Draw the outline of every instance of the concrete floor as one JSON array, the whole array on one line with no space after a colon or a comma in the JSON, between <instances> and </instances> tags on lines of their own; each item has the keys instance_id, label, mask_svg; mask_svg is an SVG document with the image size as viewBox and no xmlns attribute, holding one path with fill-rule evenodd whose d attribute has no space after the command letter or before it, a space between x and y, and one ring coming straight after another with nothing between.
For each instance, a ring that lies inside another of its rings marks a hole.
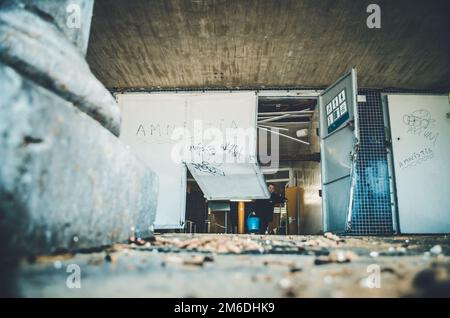
<instances>
[{"instance_id":1,"label":"concrete floor","mask_svg":"<svg viewBox=\"0 0 450 318\"><path fill-rule=\"evenodd\" d=\"M39 257L22 261L13 279L15 295L21 297L367 297L450 296L450 238L445 236L349 237L340 238L332 235L316 236L205 235L163 234L150 242L140 241L129 244L119 244L99 250ZM79 268L79 288L68 288L77 286L73 268Z\"/></svg>"}]
</instances>

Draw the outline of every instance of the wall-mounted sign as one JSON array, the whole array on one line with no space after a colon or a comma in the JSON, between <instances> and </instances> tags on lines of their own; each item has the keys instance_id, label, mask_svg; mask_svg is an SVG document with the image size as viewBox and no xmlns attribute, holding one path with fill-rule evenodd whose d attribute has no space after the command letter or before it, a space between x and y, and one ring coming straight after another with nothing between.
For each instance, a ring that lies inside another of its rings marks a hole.
<instances>
[{"instance_id":1,"label":"wall-mounted sign","mask_svg":"<svg viewBox=\"0 0 450 318\"><path fill-rule=\"evenodd\" d=\"M349 119L349 115L348 111L345 88L340 93L333 98L326 106L328 133L330 133L337 129L344 122Z\"/></svg>"}]
</instances>

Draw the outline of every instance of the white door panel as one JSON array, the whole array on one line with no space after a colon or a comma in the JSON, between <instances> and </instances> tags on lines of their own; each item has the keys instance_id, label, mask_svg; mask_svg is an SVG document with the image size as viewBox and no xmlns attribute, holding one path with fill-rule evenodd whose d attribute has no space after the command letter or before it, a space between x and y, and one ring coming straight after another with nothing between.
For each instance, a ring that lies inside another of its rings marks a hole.
<instances>
[{"instance_id":1,"label":"white door panel","mask_svg":"<svg viewBox=\"0 0 450 318\"><path fill-rule=\"evenodd\" d=\"M447 116L450 111L448 96L444 95L420 95L388 94L388 102L389 116L393 149L393 157L397 194L399 228L401 233L450 233L450 120Z\"/></svg>"}]
</instances>

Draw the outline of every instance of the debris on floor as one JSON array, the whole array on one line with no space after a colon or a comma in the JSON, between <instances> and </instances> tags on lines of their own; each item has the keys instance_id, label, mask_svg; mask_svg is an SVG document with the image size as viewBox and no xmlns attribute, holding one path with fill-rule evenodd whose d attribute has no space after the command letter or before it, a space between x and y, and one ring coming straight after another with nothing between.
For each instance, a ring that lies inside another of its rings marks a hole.
<instances>
[{"instance_id":1,"label":"debris on floor","mask_svg":"<svg viewBox=\"0 0 450 318\"><path fill-rule=\"evenodd\" d=\"M195 266L203 266L205 263L214 261L214 258L212 256L196 255L184 257L177 255L169 255L165 258L165 262L161 265L163 266L167 263L181 264Z\"/></svg>"},{"instance_id":2,"label":"debris on floor","mask_svg":"<svg viewBox=\"0 0 450 318\"><path fill-rule=\"evenodd\" d=\"M333 263L345 263L353 261L357 259L359 257L354 252L350 251L336 250L337 251L333 251L327 256L320 256L315 259L315 265L319 265Z\"/></svg>"},{"instance_id":3,"label":"debris on floor","mask_svg":"<svg viewBox=\"0 0 450 318\"><path fill-rule=\"evenodd\" d=\"M231 235L214 234L160 234L151 239L130 239L128 243L115 244L109 247L47 256L37 256L21 262L17 272L17 280L10 283L16 286L16 297L202 297L209 297L213 294L219 297L418 297L439 296L450 297L450 240L447 236L369 237L341 237L327 233L323 235L310 236ZM79 265L82 289L66 289L65 284L68 274L67 269L74 264ZM127 290L126 296L122 291Z\"/></svg>"},{"instance_id":4,"label":"debris on floor","mask_svg":"<svg viewBox=\"0 0 450 318\"><path fill-rule=\"evenodd\" d=\"M301 240L294 239L290 240L282 239L278 237L261 235L244 236L228 235L204 235L193 237L182 238L178 236L155 236L151 241L138 240L134 239L129 241L133 248L140 248L158 249L158 251L168 252L176 250L182 250L223 254L252 254L256 253L263 254L298 254L329 255L328 248L334 248L345 242L345 240L331 233L325 233L325 235Z\"/></svg>"},{"instance_id":5,"label":"debris on floor","mask_svg":"<svg viewBox=\"0 0 450 318\"><path fill-rule=\"evenodd\" d=\"M177 237L173 238L167 238L156 236L154 242L150 242L150 246L163 247L174 247L181 250L187 250L203 252L212 252L222 254L230 253L230 254L253 253L264 253L264 246L258 242L251 239L245 239L240 237L216 236L207 236L185 239L187 240L181 240Z\"/></svg>"}]
</instances>

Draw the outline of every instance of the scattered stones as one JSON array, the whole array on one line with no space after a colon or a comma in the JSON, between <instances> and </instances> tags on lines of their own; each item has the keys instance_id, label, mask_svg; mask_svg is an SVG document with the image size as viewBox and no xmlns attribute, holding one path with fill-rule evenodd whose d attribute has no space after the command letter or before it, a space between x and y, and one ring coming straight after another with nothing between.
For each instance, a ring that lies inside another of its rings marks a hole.
<instances>
[{"instance_id":1,"label":"scattered stones","mask_svg":"<svg viewBox=\"0 0 450 318\"><path fill-rule=\"evenodd\" d=\"M301 267L293 266L291 268L290 266L290 270L289 268L290 273L297 273L302 271L303 269Z\"/></svg>"},{"instance_id":2,"label":"scattered stones","mask_svg":"<svg viewBox=\"0 0 450 318\"><path fill-rule=\"evenodd\" d=\"M317 265L329 264L332 263L332 262L329 257L325 256L321 256L317 257L314 261L314 264Z\"/></svg>"},{"instance_id":3,"label":"scattered stones","mask_svg":"<svg viewBox=\"0 0 450 318\"><path fill-rule=\"evenodd\" d=\"M343 242L345 241L336 235L330 232L326 232L325 234L324 232L324 237L330 240L337 242Z\"/></svg>"},{"instance_id":4,"label":"scattered stones","mask_svg":"<svg viewBox=\"0 0 450 318\"><path fill-rule=\"evenodd\" d=\"M406 254L407 253L407 249L403 246L396 246L398 247L390 246L387 251L380 252L380 254L378 255L385 256L402 256Z\"/></svg>"},{"instance_id":5,"label":"scattered stones","mask_svg":"<svg viewBox=\"0 0 450 318\"><path fill-rule=\"evenodd\" d=\"M176 255L169 255L165 257L165 262L161 265L165 267L165 263L181 264L185 265L196 266L202 266L207 262L213 262L214 260L212 256L206 255L194 255L186 258Z\"/></svg>"},{"instance_id":6,"label":"scattered stones","mask_svg":"<svg viewBox=\"0 0 450 318\"><path fill-rule=\"evenodd\" d=\"M316 265L320 265L332 263L347 263L355 260L359 257L353 252L349 251L335 250L337 251L332 251L329 256L320 256L315 259L314 264Z\"/></svg>"},{"instance_id":7,"label":"scattered stones","mask_svg":"<svg viewBox=\"0 0 450 318\"><path fill-rule=\"evenodd\" d=\"M211 294L230 295L230 285L232 295L249 295L262 291L270 297L410 297L447 296L450 290L450 258L443 253L435 255L429 251L434 245L439 245L446 252L447 242L441 237L433 237L427 240L414 238L413 244L408 248L403 247L404 239L376 238L368 237L364 239L347 237L345 243L336 248L336 242L322 236L305 236L300 238L219 235L199 234L194 235L164 234L155 235L154 242L146 240L144 245L115 244L100 251L78 252L73 260L65 260L60 256L51 256L46 266L36 266L29 273L43 269L42 275L61 275L68 264L87 264L90 258L96 256L90 262L93 266L82 266L83 278L88 280L97 279L97 273L104 272L106 279L127 272L126 279L139 280L147 274L157 280L154 284L146 281L142 283L146 291L155 295L160 293L147 287L171 286L168 294L177 297L192 293L201 297L208 296L204 290L211 288ZM221 245L227 248L227 240L242 250L241 254L236 254L223 256L216 252L206 252L205 247L218 249ZM270 254L273 247L290 249L295 246L304 248L304 256ZM262 245L265 251L263 256L253 252L246 252L247 247ZM177 283L181 276L183 283L178 286L189 286L189 290L177 290ZM217 285L211 286L211 277L218 281ZM423 251L427 251L428 259L422 259ZM391 246L389 257L381 257L382 253L388 253ZM35 266L24 261L22 266ZM407 257L397 257L392 255L405 255L406 249ZM102 266L98 256L104 257ZM375 246L371 243L375 240L380 243ZM114 266L113 262L120 262L120 266ZM329 264L326 266L317 266L313 264ZM317 255L318 251L329 254ZM377 267L368 267L375 263ZM186 247L181 250L178 246Z\"/></svg>"},{"instance_id":8,"label":"scattered stones","mask_svg":"<svg viewBox=\"0 0 450 318\"><path fill-rule=\"evenodd\" d=\"M129 241L134 249L154 250L157 249L161 252L173 252L181 250L185 250L199 252L207 252L221 254L291 254L298 255L300 254L322 256L321 255L329 256L331 248L336 248L345 241L333 234L327 233L325 237L321 237L299 240L269 239L265 236L240 236L218 235L207 235L187 236L183 239L166 235L162 236L155 236L152 241L146 240L138 240L132 237Z\"/></svg>"},{"instance_id":9,"label":"scattered stones","mask_svg":"<svg viewBox=\"0 0 450 318\"><path fill-rule=\"evenodd\" d=\"M381 269L381 273L387 273L392 274L398 277L399 278L403 278L403 275L398 272L397 270L392 267L385 267Z\"/></svg>"},{"instance_id":10,"label":"scattered stones","mask_svg":"<svg viewBox=\"0 0 450 318\"><path fill-rule=\"evenodd\" d=\"M292 283L290 279L286 278L282 278L279 282L279 284L280 288L284 289L288 289L292 287Z\"/></svg>"},{"instance_id":11,"label":"scattered stones","mask_svg":"<svg viewBox=\"0 0 450 318\"><path fill-rule=\"evenodd\" d=\"M133 236L132 235L129 239L129 244L134 244L138 246L143 246L150 242L148 242L140 238L137 238Z\"/></svg>"},{"instance_id":12,"label":"scattered stones","mask_svg":"<svg viewBox=\"0 0 450 318\"><path fill-rule=\"evenodd\" d=\"M195 256L190 257L192 258L184 259L184 260L183 264L187 265L202 266L207 262L212 262L215 260L210 256L197 255Z\"/></svg>"},{"instance_id":13,"label":"scattered stones","mask_svg":"<svg viewBox=\"0 0 450 318\"><path fill-rule=\"evenodd\" d=\"M442 247L440 245L436 245L434 246L430 249L430 252L435 255L441 254L442 252Z\"/></svg>"},{"instance_id":14,"label":"scattered stones","mask_svg":"<svg viewBox=\"0 0 450 318\"><path fill-rule=\"evenodd\" d=\"M261 243L255 240L249 239L245 239L238 237L214 236L203 236L201 237L197 237L185 240L179 240L159 237L155 237L155 241L150 245L155 246L172 246L179 249L206 252L212 252L222 254L260 253L264 253L265 249Z\"/></svg>"}]
</instances>

